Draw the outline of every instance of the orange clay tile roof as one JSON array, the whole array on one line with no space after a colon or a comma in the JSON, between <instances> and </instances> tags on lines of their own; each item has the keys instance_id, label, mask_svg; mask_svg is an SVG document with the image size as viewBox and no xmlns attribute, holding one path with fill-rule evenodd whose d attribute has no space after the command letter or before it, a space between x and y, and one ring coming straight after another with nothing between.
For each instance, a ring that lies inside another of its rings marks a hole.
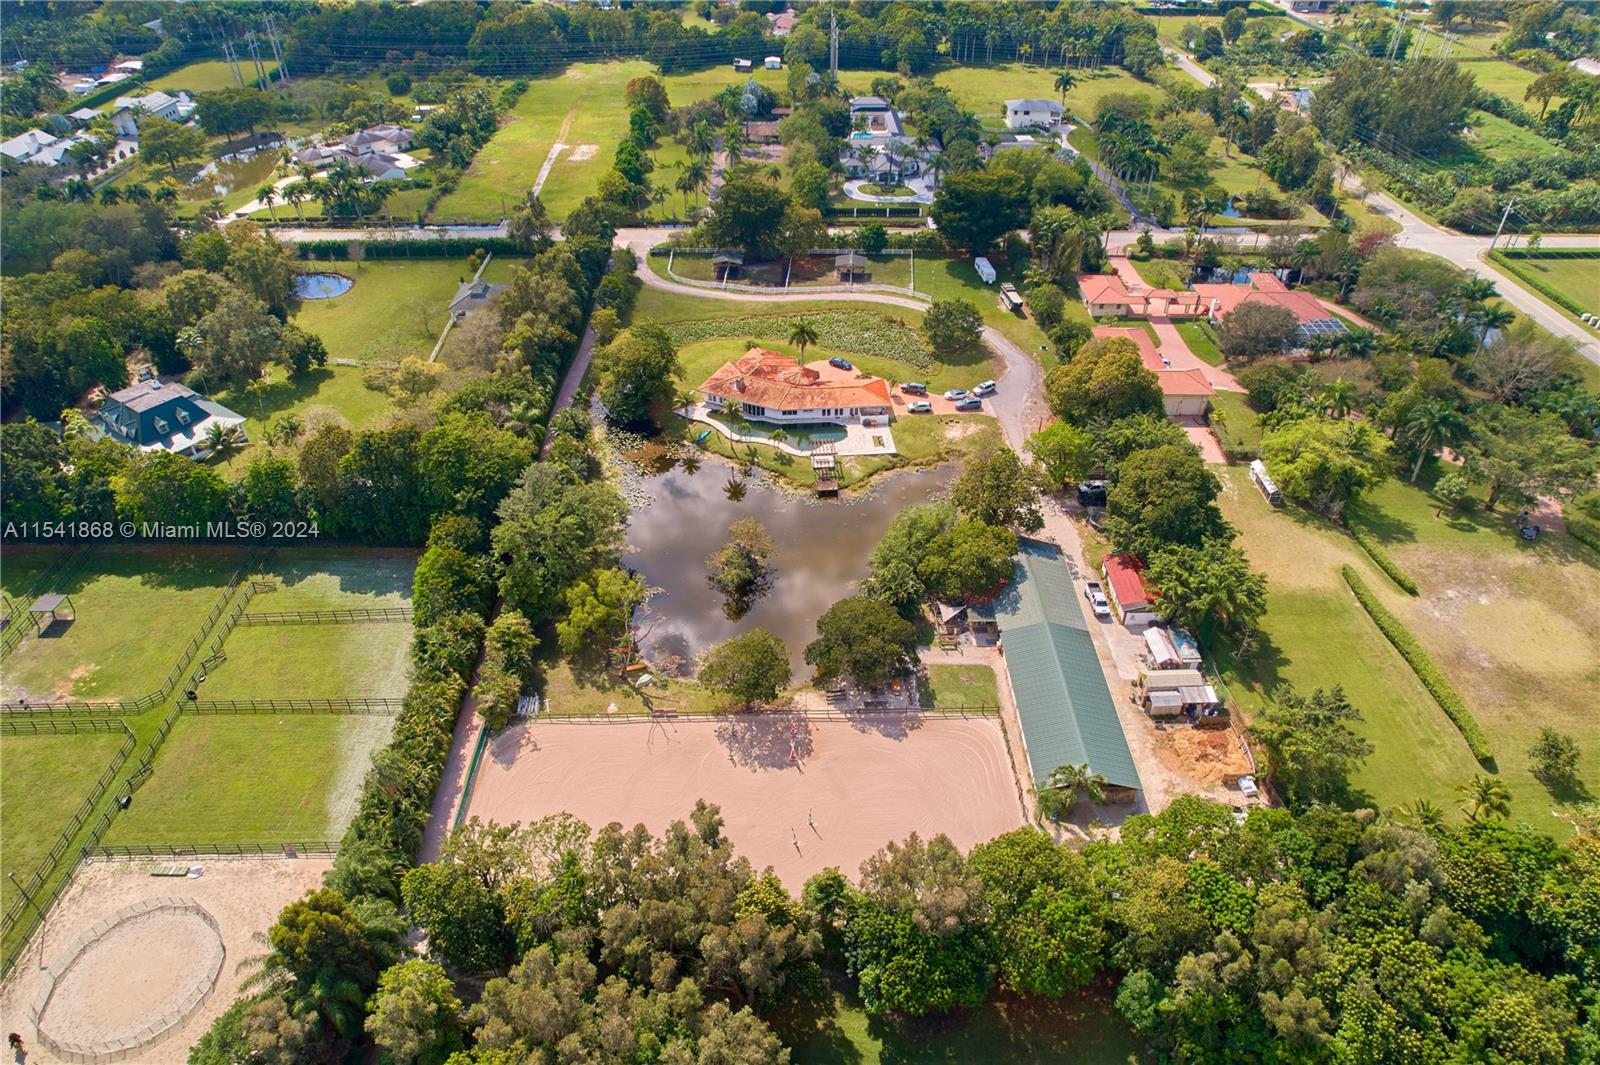
<instances>
[{"instance_id":1,"label":"orange clay tile roof","mask_svg":"<svg viewBox=\"0 0 1600 1065\"><path fill-rule=\"evenodd\" d=\"M1174 369L1163 363L1156 344L1144 329L1133 327L1117 327L1101 326L1092 329L1092 336L1105 339L1125 339L1133 343L1139 350L1143 364L1157 374L1159 384L1164 395L1185 396L1211 396L1216 391L1200 371L1193 369Z\"/></svg>"},{"instance_id":2,"label":"orange clay tile roof","mask_svg":"<svg viewBox=\"0 0 1600 1065\"><path fill-rule=\"evenodd\" d=\"M1095 304L1126 304L1134 302L1134 298L1130 295L1119 276L1099 274L1082 274L1077 279L1081 295L1085 302Z\"/></svg>"},{"instance_id":3,"label":"orange clay tile roof","mask_svg":"<svg viewBox=\"0 0 1600 1065\"><path fill-rule=\"evenodd\" d=\"M827 379L819 369L802 366L795 359L766 349L754 348L738 359L725 364L699 387L699 391L743 403L749 403L775 410L816 410L834 408L889 407L890 401L888 385L882 378L850 379Z\"/></svg>"},{"instance_id":4,"label":"orange clay tile roof","mask_svg":"<svg viewBox=\"0 0 1600 1065\"><path fill-rule=\"evenodd\" d=\"M1265 302L1284 307L1292 312L1300 323L1332 318L1331 314L1312 293L1287 289L1277 277L1269 273L1258 272L1250 274L1250 284L1197 284L1194 289L1212 309L1213 316L1222 317L1246 302Z\"/></svg>"}]
</instances>

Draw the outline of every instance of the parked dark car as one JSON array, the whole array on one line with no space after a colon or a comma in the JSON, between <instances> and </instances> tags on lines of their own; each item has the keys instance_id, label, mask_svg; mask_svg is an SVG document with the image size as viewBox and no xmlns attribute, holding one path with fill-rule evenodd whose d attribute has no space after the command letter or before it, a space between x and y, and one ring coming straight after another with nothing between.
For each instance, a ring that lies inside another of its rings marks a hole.
<instances>
[{"instance_id":1,"label":"parked dark car","mask_svg":"<svg viewBox=\"0 0 1600 1065\"><path fill-rule=\"evenodd\" d=\"M833 356L828 361L830 366L846 371L853 370L853 364L845 358L838 356Z\"/></svg>"},{"instance_id":2,"label":"parked dark car","mask_svg":"<svg viewBox=\"0 0 1600 1065\"><path fill-rule=\"evenodd\" d=\"M917 395L921 396L927 394L927 388L926 384L919 382L906 382L899 386L901 392L905 394Z\"/></svg>"},{"instance_id":3,"label":"parked dark car","mask_svg":"<svg viewBox=\"0 0 1600 1065\"><path fill-rule=\"evenodd\" d=\"M954 407L956 411L964 412L982 410L982 400L977 397L969 396L955 402Z\"/></svg>"},{"instance_id":4,"label":"parked dark car","mask_svg":"<svg viewBox=\"0 0 1600 1065\"><path fill-rule=\"evenodd\" d=\"M1099 480L1092 480L1078 484L1077 495L1079 503L1086 507L1102 507L1106 505L1107 497L1107 487L1106 482Z\"/></svg>"}]
</instances>

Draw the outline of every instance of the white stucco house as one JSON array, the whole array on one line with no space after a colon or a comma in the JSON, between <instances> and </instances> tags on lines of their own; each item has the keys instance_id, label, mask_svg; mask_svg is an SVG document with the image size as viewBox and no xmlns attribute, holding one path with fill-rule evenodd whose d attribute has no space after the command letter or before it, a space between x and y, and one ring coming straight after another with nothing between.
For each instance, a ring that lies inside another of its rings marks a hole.
<instances>
[{"instance_id":1,"label":"white stucco house","mask_svg":"<svg viewBox=\"0 0 1600 1065\"><path fill-rule=\"evenodd\" d=\"M1004 102L1005 110L1004 122L1008 129L1017 130L1039 127L1050 127L1059 122L1065 112L1063 106L1054 100L1031 98L1029 99L1009 99Z\"/></svg>"}]
</instances>

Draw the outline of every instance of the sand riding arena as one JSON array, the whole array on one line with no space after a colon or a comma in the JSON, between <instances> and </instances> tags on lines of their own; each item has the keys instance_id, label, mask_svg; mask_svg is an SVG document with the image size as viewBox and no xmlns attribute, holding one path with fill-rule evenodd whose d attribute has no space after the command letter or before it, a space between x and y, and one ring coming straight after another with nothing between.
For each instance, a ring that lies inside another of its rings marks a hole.
<instances>
[{"instance_id":1,"label":"sand riding arena","mask_svg":"<svg viewBox=\"0 0 1600 1065\"><path fill-rule=\"evenodd\" d=\"M282 907L319 883L330 863L324 859L185 859L99 861L82 866L0 988L0 1025L24 1036L29 1065L114 1062L181 1063L192 1045L233 1001L250 968L242 965L265 951L252 937L270 927ZM175 863L200 867L198 878L153 876L154 869Z\"/></svg>"},{"instance_id":2,"label":"sand riding arena","mask_svg":"<svg viewBox=\"0 0 1600 1065\"><path fill-rule=\"evenodd\" d=\"M874 712L829 718L790 714L626 721L541 719L507 729L485 749L464 813L500 823L525 822L566 810L596 828L614 821L643 825L658 834L673 820L686 820L697 798L719 804L734 850L760 868L770 865L789 888L797 891L811 874L833 865L854 878L862 861L885 844L916 832L926 837L942 832L964 849L1026 823L999 722L993 718Z\"/></svg>"}]
</instances>

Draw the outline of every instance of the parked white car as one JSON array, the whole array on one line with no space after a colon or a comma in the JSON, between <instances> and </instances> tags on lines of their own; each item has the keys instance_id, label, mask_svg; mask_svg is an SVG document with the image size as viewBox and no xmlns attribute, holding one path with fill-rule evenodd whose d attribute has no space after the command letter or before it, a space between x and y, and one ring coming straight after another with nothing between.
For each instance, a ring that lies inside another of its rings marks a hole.
<instances>
[{"instance_id":1,"label":"parked white car","mask_svg":"<svg viewBox=\"0 0 1600 1065\"><path fill-rule=\"evenodd\" d=\"M1084 595L1096 617L1102 619L1110 619L1112 615L1108 600L1100 583L1096 581L1087 581L1084 588Z\"/></svg>"},{"instance_id":2,"label":"parked white car","mask_svg":"<svg viewBox=\"0 0 1600 1065\"><path fill-rule=\"evenodd\" d=\"M986 380L976 385L972 390L972 395L983 397L992 395L997 392L997 383L993 380Z\"/></svg>"}]
</instances>

